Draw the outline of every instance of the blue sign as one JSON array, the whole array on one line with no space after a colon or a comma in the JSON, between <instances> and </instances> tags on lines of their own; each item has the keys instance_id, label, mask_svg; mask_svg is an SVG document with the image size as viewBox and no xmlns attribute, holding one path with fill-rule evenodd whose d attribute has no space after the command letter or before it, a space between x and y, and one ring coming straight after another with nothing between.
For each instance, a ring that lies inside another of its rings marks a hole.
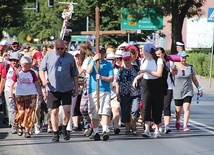
<instances>
[{"instance_id":1,"label":"blue sign","mask_svg":"<svg viewBox=\"0 0 214 155\"><path fill-rule=\"evenodd\" d=\"M207 22L214 22L214 8L208 8L208 13Z\"/></svg>"}]
</instances>

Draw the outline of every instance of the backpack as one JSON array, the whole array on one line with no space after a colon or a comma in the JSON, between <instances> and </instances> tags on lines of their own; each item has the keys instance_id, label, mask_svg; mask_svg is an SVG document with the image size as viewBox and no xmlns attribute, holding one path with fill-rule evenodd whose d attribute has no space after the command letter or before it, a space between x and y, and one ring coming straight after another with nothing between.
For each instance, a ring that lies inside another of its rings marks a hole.
<instances>
[{"instance_id":1,"label":"backpack","mask_svg":"<svg viewBox=\"0 0 214 155\"><path fill-rule=\"evenodd\" d=\"M162 80L164 94L166 97L168 88L167 78L168 80L168 75L170 72L169 68L163 60L163 64L164 64L162 76L160 77ZM157 66L157 60L155 60L156 64ZM143 59L143 64L145 60L146 59Z\"/></svg>"}]
</instances>

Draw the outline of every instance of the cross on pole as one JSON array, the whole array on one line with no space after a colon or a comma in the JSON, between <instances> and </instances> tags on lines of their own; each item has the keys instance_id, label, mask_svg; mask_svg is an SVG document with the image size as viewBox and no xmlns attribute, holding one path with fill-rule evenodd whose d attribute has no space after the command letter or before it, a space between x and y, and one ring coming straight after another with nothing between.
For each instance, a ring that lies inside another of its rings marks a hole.
<instances>
[{"instance_id":1,"label":"cross on pole","mask_svg":"<svg viewBox=\"0 0 214 155\"><path fill-rule=\"evenodd\" d=\"M75 35L81 35L79 34L86 35L95 35L96 39L96 53L99 53L100 47L100 43L99 39L101 35L111 35L122 34L126 34L130 32L128 31L116 30L104 31L100 31L100 18L99 9L97 6L95 9L95 21L96 25L95 27L95 31L83 31L71 32L68 34ZM100 103L99 105L100 100L99 95L99 80L97 80L97 105L99 109ZM100 70L100 62L98 61L96 62L97 74L99 74Z\"/></svg>"}]
</instances>

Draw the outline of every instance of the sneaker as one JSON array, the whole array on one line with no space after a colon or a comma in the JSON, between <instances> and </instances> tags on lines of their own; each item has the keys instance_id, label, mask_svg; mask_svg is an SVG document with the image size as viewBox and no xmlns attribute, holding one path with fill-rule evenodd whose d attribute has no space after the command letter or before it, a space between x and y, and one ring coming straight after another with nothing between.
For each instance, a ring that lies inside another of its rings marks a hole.
<instances>
[{"instance_id":1,"label":"sneaker","mask_svg":"<svg viewBox=\"0 0 214 155\"><path fill-rule=\"evenodd\" d=\"M25 133L25 138L31 138L31 134L28 132Z\"/></svg>"},{"instance_id":2,"label":"sneaker","mask_svg":"<svg viewBox=\"0 0 214 155\"><path fill-rule=\"evenodd\" d=\"M94 141L100 141L100 137L99 133L96 133L94 136Z\"/></svg>"},{"instance_id":3,"label":"sneaker","mask_svg":"<svg viewBox=\"0 0 214 155\"><path fill-rule=\"evenodd\" d=\"M164 133L167 134L172 131L171 130L169 127L169 126L165 126L165 130Z\"/></svg>"},{"instance_id":4,"label":"sneaker","mask_svg":"<svg viewBox=\"0 0 214 155\"><path fill-rule=\"evenodd\" d=\"M53 131L51 127L49 125L47 131L48 133L52 133Z\"/></svg>"},{"instance_id":5,"label":"sneaker","mask_svg":"<svg viewBox=\"0 0 214 155\"><path fill-rule=\"evenodd\" d=\"M91 128L87 128L89 129L85 129L84 134L87 138L88 137L92 135L93 131L93 129Z\"/></svg>"},{"instance_id":6,"label":"sneaker","mask_svg":"<svg viewBox=\"0 0 214 155\"><path fill-rule=\"evenodd\" d=\"M94 139L94 134L92 133L89 137L89 139Z\"/></svg>"},{"instance_id":7,"label":"sneaker","mask_svg":"<svg viewBox=\"0 0 214 155\"><path fill-rule=\"evenodd\" d=\"M135 128L132 129L132 134L135 135L137 135L137 129Z\"/></svg>"},{"instance_id":8,"label":"sneaker","mask_svg":"<svg viewBox=\"0 0 214 155\"><path fill-rule=\"evenodd\" d=\"M145 130L142 134L142 136L147 138L151 137L151 134L149 130Z\"/></svg>"},{"instance_id":9,"label":"sneaker","mask_svg":"<svg viewBox=\"0 0 214 155\"><path fill-rule=\"evenodd\" d=\"M177 130L180 130L180 123L178 122L176 122L175 126Z\"/></svg>"},{"instance_id":10,"label":"sneaker","mask_svg":"<svg viewBox=\"0 0 214 155\"><path fill-rule=\"evenodd\" d=\"M160 132L154 132L154 137L157 138L161 137L161 136Z\"/></svg>"},{"instance_id":11,"label":"sneaker","mask_svg":"<svg viewBox=\"0 0 214 155\"><path fill-rule=\"evenodd\" d=\"M63 139L66 140L70 140L70 133L69 135L67 130L64 131L62 131Z\"/></svg>"},{"instance_id":12,"label":"sneaker","mask_svg":"<svg viewBox=\"0 0 214 155\"><path fill-rule=\"evenodd\" d=\"M107 132L103 132L103 141L107 141L109 138L109 136Z\"/></svg>"},{"instance_id":13,"label":"sneaker","mask_svg":"<svg viewBox=\"0 0 214 155\"><path fill-rule=\"evenodd\" d=\"M189 130L188 126L184 126L183 129L183 131L189 131L190 129Z\"/></svg>"},{"instance_id":14,"label":"sneaker","mask_svg":"<svg viewBox=\"0 0 214 155\"><path fill-rule=\"evenodd\" d=\"M39 134L40 133L40 129L39 126L35 125L34 129L35 127L35 134Z\"/></svg>"},{"instance_id":15,"label":"sneaker","mask_svg":"<svg viewBox=\"0 0 214 155\"><path fill-rule=\"evenodd\" d=\"M11 132L12 134L16 134L17 133L17 129L16 126L12 126L11 128Z\"/></svg>"},{"instance_id":16,"label":"sneaker","mask_svg":"<svg viewBox=\"0 0 214 155\"><path fill-rule=\"evenodd\" d=\"M73 127L73 130L72 131L74 132L78 131L78 127L77 126Z\"/></svg>"},{"instance_id":17,"label":"sneaker","mask_svg":"<svg viewBox=\"0 0 214 155\"><path fill-rule=\"evenodd\" d=\"M159 127L159 132L162 133L163 132L163 128L161 127Z\"/></svg>"},{"instance_id":18,"label":"sneaker","mask_svg":"<svg viewBox=\"0 0 214 155\"><path fill-rule=\"evenodd\" d=\"M114 134L116 134L116 135L120 133L120 129L116 127L114 129Z\"/></svg>"},{"instance_id":19,"label":"sneaker","mask_svg":"<svg viewBox=\"0 0 214 155\"><path fill-rule=\"evenodd\" d=\"M59 132L54 132L54 135L52 139L52 142L59 142Z\"/></svg>"}]
</instances>

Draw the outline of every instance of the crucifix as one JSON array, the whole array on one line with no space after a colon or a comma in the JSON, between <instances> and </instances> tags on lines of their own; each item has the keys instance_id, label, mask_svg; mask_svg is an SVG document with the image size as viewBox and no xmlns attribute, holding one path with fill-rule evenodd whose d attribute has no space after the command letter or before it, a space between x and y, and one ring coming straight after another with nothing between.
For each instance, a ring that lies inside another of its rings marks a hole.
<instances>
[{"instance_id":1,"label":"crucifix","mask_svg":"<svg viewBox=\"0 0 214 155\"><path fill-rule=\"evenodd\" d=\"M79 35L77 34L86 35L95 35L96 39L96 53L99 53L100 47L100 43L99 39L101 35L110 35L123 34L127 34L127 31L117 30L104 31L100 31L100 20L99 9L97 6L95 9L95 21L96 25L95 27L95 31L83 31L75 32L71 32L68 34L75 35ZM99 96L99 80L97 80L97 103L98 109L100 105L99 102L100 102L99 99L100 99ZM97 74L99 74L100 70L100 66L99 61L96 62Z\"/></svg>"}]
</instances>

